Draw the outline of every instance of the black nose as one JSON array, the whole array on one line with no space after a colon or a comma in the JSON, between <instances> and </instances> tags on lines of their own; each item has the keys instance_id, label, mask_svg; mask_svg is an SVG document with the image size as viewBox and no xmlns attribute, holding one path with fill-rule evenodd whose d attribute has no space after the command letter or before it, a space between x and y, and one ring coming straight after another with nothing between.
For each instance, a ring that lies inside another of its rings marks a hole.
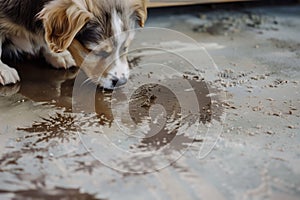
<instances>
[{"instance_id":1,"label":"black nose","mask_svg":"<svg viewBox=\"0 0 300 200\"><path fill-rule=\"evenodd\" d=\"M125 78L121 78L119 79L115 78L113 79L112 80L112 86L114 87L118 87L123 85L127 83L127 79Z\"/></svg>"}]
</instances>

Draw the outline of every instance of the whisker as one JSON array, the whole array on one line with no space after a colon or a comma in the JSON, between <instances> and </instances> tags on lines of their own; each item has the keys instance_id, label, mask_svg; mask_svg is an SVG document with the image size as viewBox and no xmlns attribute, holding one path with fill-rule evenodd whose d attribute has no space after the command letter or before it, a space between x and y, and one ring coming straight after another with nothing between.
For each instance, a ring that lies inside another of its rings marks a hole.
<instances>
[{"instance_id":1,"label":"whisker","mask_svg":"<svg viewBox=\"0 0 300 200\"><path fill-rule=\"evenodd\" d=\"M80 85L82 86L88 83L89 84L93 82L93 79L94 81L96 77L91 77L93 78L88 78Z\"/></svg>"}]
</instances>

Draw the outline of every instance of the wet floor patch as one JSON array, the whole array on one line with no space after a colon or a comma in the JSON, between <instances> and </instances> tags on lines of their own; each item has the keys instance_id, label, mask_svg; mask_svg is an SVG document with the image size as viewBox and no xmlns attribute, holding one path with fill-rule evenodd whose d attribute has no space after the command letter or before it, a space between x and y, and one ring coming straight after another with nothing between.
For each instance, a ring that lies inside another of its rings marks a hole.
<instances>
[{"instance_id":1,"label":"wet floor patch","mask_svg":"<svg viewBox=\"0 0 300 200\"><path fill-rule=\"evenodd\" d=\"M37 61L39 66L24 62L18 69L22 82L16 86L1 87L2 95L0 100L7 109L7 114L1 116L1 136L4 144L0 162L0 172L3 176L0 180L2 189L1 194L14 194L15 199L28 198L38 198L42 195L50 199L56 197L62 197L63 193L69 198L77 195L78 199L92 199L93 197L73 189L67 190L57 188L52 191L26 190L26 184L33 184L33 187L44 187L41 180L55 177L60 173L55 160L62 158L68 170L59 176L65 177L71 171L82 175L89 174L100 168L107 167L126 173L147 173L172 164L193 144L201 145L205 138L206 129L205 124L209 124L212 120L219 120L222 113L221 108L217 113L212 112L212 106L218 106L219 102L212 102L208 86L202 78L190 72L167 81L177 91L177 95L163 84L146 84L136 89L129 99L121 99L125 92L120 89L117 95L112 92L104 91L98 87L95 96L95 113L72 113L72 98L74 82L77 74L77 70L64 71L51 69L43 62ZM119 121L126 127L128 118L116 118L112 105L125 106L127 103L129 110L129 117L135 125L124 131L120 126ZM19 115L28 116L24 123L28 125L18 125L18 114L14 113L14 119L9 116L10 107L14 107L16 102L11 102L17 96L17 102L20 107L24 104L29 104L29 109ZM192 104L193 100L189 99L189 93L194 93L198 107L190 107L188 111L182 109L182 98L185 104ZM124 157L123 152L119 156L113 155L118 150L110 150L111 146L116 146L129 155ZM201 135L190 131L199 127L188 129L196 124L202 126ZM158 151L163 155L164 161L153 159L153 153ZM14 125L5 130L5 120L9 120ZM132 58L132 68L136 65L141 58ZM188 81L188 87L182 88L182 81ZM131 134L128 130L135 130L138 135ZM36 117L31 118L32 113L36 114ZM38 112L44 109L44 113ZM16 185L16 181L22 183ZM180 94L181 99L177 99ZM156 105L161 105L162 109Z\"/></svg>"}]
</instances>

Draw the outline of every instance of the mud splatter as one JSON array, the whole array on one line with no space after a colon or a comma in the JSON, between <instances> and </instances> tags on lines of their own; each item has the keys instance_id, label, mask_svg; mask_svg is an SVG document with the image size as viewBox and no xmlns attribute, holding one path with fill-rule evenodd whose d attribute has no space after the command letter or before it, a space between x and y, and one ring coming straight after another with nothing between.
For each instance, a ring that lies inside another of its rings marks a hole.
<instances>
[{"instance_id":1,"label":"mud splatter","mask_svg":"<svg viewBox=\"0 0 300 200\"><path fill-rule=\"evenodd\" d=\"M29 199L34 200L38 200L42 199L47 200L59 199L70 200L102 200L98 198L97 199L95 195L81 192L80 189L75 189L61 188L57 187L53 189L46 189L40 188L29 190L10 191L0 190L0 194L5 194L11 196L12 196L11 199L16 200L25 200Z\"/></svg>"}]
</instances>

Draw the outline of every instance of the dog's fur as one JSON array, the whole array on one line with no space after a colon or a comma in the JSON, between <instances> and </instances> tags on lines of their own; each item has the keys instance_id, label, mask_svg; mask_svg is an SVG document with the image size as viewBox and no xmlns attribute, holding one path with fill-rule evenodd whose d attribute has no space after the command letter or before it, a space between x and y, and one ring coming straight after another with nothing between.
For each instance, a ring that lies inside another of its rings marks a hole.
<instances>
[{"instance_id":1,"label":"dog's fur","mask_svg":"<svg viewBox=\"0 0 300 200\"><path fill-rule=\"evenodd\" d=\"M23 53L37 55L42 54L47 62L57 68L68 68L74 66L81 66L87 55L92 54L93 62L85 62L84 69L90 80L108 89L112 89L116 84L125 84L129 76L129 69L126 57L127 48L133 38L132 34L123 33L134 28L136 20L142 28L147 17L146 0L39 0L35 1L29 0L0 0L0 56L3 54L11 56L17 56ZM5 64L0 59L0 84L5 85L15 83L20 80L19 76L16 70Z\"/></svg>"}]
</instances>

